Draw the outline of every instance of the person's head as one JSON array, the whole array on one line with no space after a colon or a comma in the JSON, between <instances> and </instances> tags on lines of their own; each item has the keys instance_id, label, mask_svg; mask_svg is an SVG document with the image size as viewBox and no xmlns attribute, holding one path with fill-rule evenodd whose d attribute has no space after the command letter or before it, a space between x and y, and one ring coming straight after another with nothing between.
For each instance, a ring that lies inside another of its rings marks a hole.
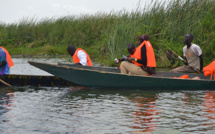
<instances>
[{"instance_id":1,"label":"person's head","mask_svg":"<svg viewBox=\"0 0 215 134\"><path fill-rule=\"evenodd\" d=\"M149 40L149 36L146 34L142 35L142 36L145 41L148 41Z\"/></svg>"},{"instance_id":2,"label":"person's head","mask_svg":"<svg viewBox=\"0 0 215 134\"><path fill-rule=\"evenodd\" d=\"M137 37L137 42L138 46L141 45L144 40L143 36L142 35Z\"/></svg>"},{"instance_id":3,"label":"person's head","mask_svg":"<svg viewBox=\"0 0 215 134\"><path fill-rule=\"evenodd\" d=\"M146 34L142 35L137 37L138 43L137 41L138 46L142 44L143 41L148 41L149 40L149 36Z\"/></svg>"},{"instance_id":4,"label":"person's head","mask_svg":"<svg viewBox=\"0 0 215 134\"><path fill-rule=\"evenodd\" d=\"M68 53L72 56L73 56L76 50L75 46L73 45L69 45L67 48Z\"/></svg>"},{"instance_id":5,"label":"person's head","mask_svg":"<svg viewBox=\"0 0 215 134\"><path fill-rule=\"evenodd\" d=\"M191 43L193 40L193 35L191 34L186 34L184 38L184 44L191 44Z\"/></svg>"},{"instance_id":6,"label":"person's head","mask_svg":"<svg viewBox=\"0 0 215 134\"><path fill-rule=\"evenodd\" d=\"M135 45L133 43L129 43L131 44L128 44L127 49L130 55L131 54L132 55L135 51Z\"/></svg>"}]
</instances>

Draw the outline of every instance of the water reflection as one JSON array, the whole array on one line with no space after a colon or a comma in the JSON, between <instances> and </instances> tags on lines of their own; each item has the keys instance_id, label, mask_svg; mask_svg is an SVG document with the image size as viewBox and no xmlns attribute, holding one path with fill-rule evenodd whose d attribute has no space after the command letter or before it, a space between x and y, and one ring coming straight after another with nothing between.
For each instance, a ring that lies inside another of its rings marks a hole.
<instances>
[{"instance_id":1,"label":"water reflection","mask_svg":"<svg viewBox=\"0 0 215 134\"><path fill-rule=\"evenodd\" d=\"M118 133L126 133L130 134L137 133L162 133L163 131L171 133L213 133L215 128L215 91L173 91L141 90L129 90L99 89L93 89L78 87L59 88L57 87L17 87L13 89L4 88L0 90L0 100L1 104L0 115L0 134L9 133L85 133L89 134Z\"/></svg>"},{"instance_id":2,"label":"water reflection","mask_svg":"<svg viewBox=\"0 0 215 134\"><path fill-rule=\"evenodd\" d=\"M208 91L204 94L204 98L202 106L203 105L204 107L203 112L204 112L206 113L202 115L203 117L213 120L215 120L215 92ZM214 122L206 122L201 125L203 126L212 126L211 129L215 129L215 127Z\"/></svg>"},{"instance_id":3,"label":"water reflection","mask_svg":"<svg viewBox=\"0 0 215 134\"><path fill-rule=\"evenodd\" d=\"M14 96L13 93L15 91L10 90L9 88L5 87L6 88L1 88L0 93L0 99L1 97L0 101L1 107L0 106L0 111L3 111L1 112L0 113L0 114L3 113L7 112L9 109L10 111L12 106L13 108L13 100L14 102L13 97Z\"/></svg>"},{"instance_id":4,"label":"water reflection","mask_svg":"<svg viewBox=\"0 0 215 134\"><path fill-rule=\"evenodd\" d=\"M140 96L135 98L131 101L136 103L136 107L139 108L133 113L135 116L135 122L133 122L137 125L132 126L133 128L138 129L142 129L144 133L145 132L151 132L152 130L156 130L156 119L158 119L161 117L157 116L160 113L157 110L155 103L156 101L156 96L154 95L151 96L144 97Z\"/></svg>"},{"instance_id":5,"label":"water reflection","mask_svg":"<svg viewBox=\"0 0 215 134\"><path fill-rule=\"evenodd\" d=\"M10 114L6 114L10 111L11 111L14 106L14 98L13 100L14 95L12 94L15 92L10 89L6 87L7 88L0 88L0 105L1 103L0 110L0 125L4 125L3 126L6 124L11 124L14 122L11 122L10 118ZM3 132L10 133L11 131L7 129L5 129L5 132L0 126L0 132L3 133ZM8 125L6 126L10 129Z\"/></svg>"}]
</instances>

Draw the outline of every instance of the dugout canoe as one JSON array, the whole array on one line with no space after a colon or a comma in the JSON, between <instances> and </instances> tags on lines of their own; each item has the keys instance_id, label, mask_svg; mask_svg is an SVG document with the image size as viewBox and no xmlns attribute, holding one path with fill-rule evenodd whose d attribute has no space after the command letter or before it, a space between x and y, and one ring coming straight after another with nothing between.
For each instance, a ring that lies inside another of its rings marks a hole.
<instances>
[{"instance_id":1,"label":"dugout canoe","mask_svg":"<svg viewBox=\"0 0 215 134\"><path fill-rule=\"evenodd\" d=\"M57 64L45 63L29 61L29 65L30 64L49 73L68 81L81 86L100 88L106 88L113 89L117 88L126 89L162 89L174 90L178 89L182 90L191 89L201 89L205 90L210 89L215 89L215 82L214 80L210 80L210 77L206 77L202 74L186 74L191 78L195 77L197 76L201 78L200 80L188 79L184 79L172 78L174 77L178 77L184 75L183 73L156 72L158 73L157 74L152 76L146 76L130 75L120 74L119 69L115 68L90 67L86 67L72 64Z\"/></svg>"},{"instance_id":2,"label":"dugout canoe","mask_svg":"<svg viewBox=\"0 0 215 134\"><path fill-rule=\"evenodd\" d=\"M60 78L56 76L36 75L27 75L11 74L6 74L4 75L0 75L0 79L9 84L13 86L38 86L55 87L65 87L74 85L72 83ZM0 82L1 87L2 86L6 86L5 84Z\"/></svg>"}]
</instances>

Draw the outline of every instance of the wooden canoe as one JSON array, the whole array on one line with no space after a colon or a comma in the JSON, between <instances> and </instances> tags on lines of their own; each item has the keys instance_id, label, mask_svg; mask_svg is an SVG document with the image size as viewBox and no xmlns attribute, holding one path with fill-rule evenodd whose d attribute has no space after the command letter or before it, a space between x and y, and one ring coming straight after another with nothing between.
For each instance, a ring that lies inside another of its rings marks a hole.
<instances>
[{"instance_id":1,"label":"wooden canoe","mask_svg":"<svg viewBox=\"0 0 215 134\"><path fill-rule=\"evenodd\" d=\"M70 86L74 85L72 83L60 78L56 76L51 76L35 75L27 75L11 74L6 74L4 75L0 75L0 79L9 84L13 86L39 86L56 87L63 87ZM1 87L2 86L7 86L4 83L0 82Z\"/></svg>"},{"instance_id":2,"label":"wooden canoe","mask_svg":"<svg viewBox=\"0 0 215 134\"><path fill-rule=\"evenodd\" d=\"M107 88L112 89L110 88L116 89L114 88L131 89L168 89L174 90L178 89L182 90L189 89L205 89L203 90L211 89L215 89L215 82L214 80L210 80L210 77L206 77L202 74L186 74L191 78L195 77L197 76L201 78L200 80L188 79L184 79L172 78L174 77L178 77L184 75L183 73L179 73L159 72L152 76L146 76L130 75L120 74L119 69L115 68L88 67L81 66L72 64L52 64L44 63L29 61L29 64L61 78L68 81L82 86L100 88Z\"/></svg>"}]
</instances>

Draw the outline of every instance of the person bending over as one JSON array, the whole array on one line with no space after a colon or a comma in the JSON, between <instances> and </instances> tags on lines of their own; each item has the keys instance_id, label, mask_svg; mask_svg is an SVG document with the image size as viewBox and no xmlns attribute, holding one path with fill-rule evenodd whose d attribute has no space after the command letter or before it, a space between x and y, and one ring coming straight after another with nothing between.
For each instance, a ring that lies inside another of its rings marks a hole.
<instances>
[{"instance_id":1,"label":"person bending over","mask_svg":"<svg viewBox=\"0 0 215 134\"><path fill-rule=\"evenodd\" d=\"M92 63L90 58L86 51L84 51L84 50L80 48L76 49L74 45L69 45L67 49L68 53L73 57L73 60L75 64L79 64L85 66L92 66Z\"/></svg>"}]
</instances>

